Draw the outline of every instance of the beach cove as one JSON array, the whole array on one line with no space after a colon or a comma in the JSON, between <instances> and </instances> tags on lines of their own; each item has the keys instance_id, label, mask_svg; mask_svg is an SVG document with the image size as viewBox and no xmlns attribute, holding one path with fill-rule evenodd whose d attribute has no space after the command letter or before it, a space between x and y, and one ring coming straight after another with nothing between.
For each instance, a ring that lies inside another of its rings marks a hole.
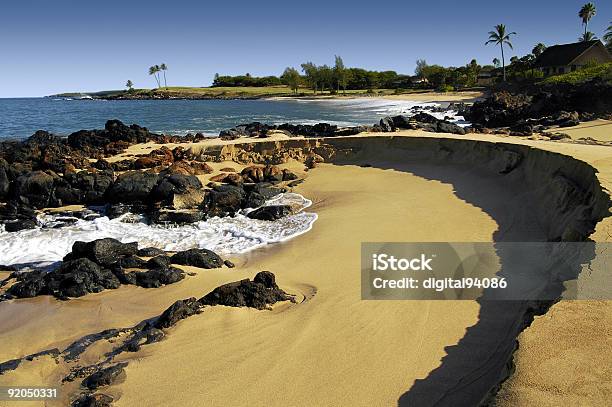
<instances>
[{"instance_id":1,"label":"beach cove","mask_svg":"<svg viewBox=\"0 0 612 407\"><path fill-rule=\"evenodd\" d=\"M295 305L276 306L272 312L215 308L180 323L163 342L146 347L145 353L123 356L129 363L125 382L112 388L119 405L145 404L162 405L179 394L183 403L225 400L236 386L243 390L233 402L237 405L303 402L315 404L351 401L353 405L392 404L417 395L410 391L439 367L447 346L458 344L468 328L478 323L479 307L476 302L362 302L359 296L359 242L364 241L485 241L509 239L524 236L537 240L545 238L548 230L534 228L528 210L513 211L531 201L528 195L515 194L522 187L501 182L498 174L460 165L437 166L397 149L405 138L420 144L453 136L414 131L387 135L324 140L337 146L350 145L362 152L346 162L323 163L308 171L304 182L293 190L311 200L318 219L311 231L275 247L261 248L236 261L237 269L200 271L182 282L163 288L163 295L131 286L62 303L42 298L33 301L45 306L44 316L19 302L0 304L12 315L27 315L28 322L19 326L8 325L5 336L10 358L55 346L64 346L83 335L111 327L128 326L158 314L175 299L198 296L223 283L250 277L262 269L275 272L279 286L303 299ZM597 166L601 183L610 182L608 147L579 145L526 140L516 143L571 154ZM212 140L196 151L219 156L224 166L244 148L235 141L222 143L218 148ZM0 379L21 377L24 381L41 373L40 359L4 375ZM471 135L464 138L487 143L506 143L517 139L488 135ZM246 150L251 156L268 148L282 149L283 141L264 141ZM168 382L161 377L152 383L150 371L163 371L184 379ZM20 339L42 329L50 334L26 344ZM182 386L194 373L208 379L197 386ZM75 320L87 321L68 334L61 326ZM48 377L61 377L63 367L53 368L45 361ZM595 236L604 235L610 226L607 220L597 225ZM379 352L381 340L396 351L392 354ZM316 145L316 140L293 141L293 146ZM282 393L259 391L260 386L283 389ZM299 172L301 163L289 160L287 167ZM329 382L337 383L327 392L314 392L314 388L329 388ZM289 377L296 386L277 386ZM98 317L94 322L85 317L94 311ZM327 345L323 354L319 345L322 337ZM449 389L448 397L465 397ZM121 304L121 314L114 312L115 304ZM491 343L512 339L499 337ZM417 199L412 192L423 191ZM142 149L138 144L129 149ZM351 380L344 380L351 371Z\"/></svg>"}]
</instances>

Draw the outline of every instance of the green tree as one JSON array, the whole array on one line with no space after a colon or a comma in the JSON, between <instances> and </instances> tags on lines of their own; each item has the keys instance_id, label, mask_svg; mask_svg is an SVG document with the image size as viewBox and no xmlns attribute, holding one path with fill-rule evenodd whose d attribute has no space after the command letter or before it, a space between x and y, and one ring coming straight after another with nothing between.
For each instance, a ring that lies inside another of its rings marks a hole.
<instances>
[{"instance_id":1,"label":"green tree","mask_svg":"<svg viewBox=\"0 0 612 407\"><path fill-rule=\"evenodd\" d=\"M589 3L584 4L579 11L578 15L581 19L584 26L584 37L586 37L588 30L588 23L592 17L596 16L596 9L594 4L589 2Z\"/></svg>"},{"instance_id":2,"label":"green tree","mask_svg":"<svg viewBox=\"0 0 612 407\"><path fill-rule=\"evenodd\" d=\"M504 45L507 45L510 49L514 49L510 41L510 37L513 35L516 35L516 32L506 32L506 26L503 24L499 24L494 27L495 30L489 32L489 40L485 42L485 45L492 43L500 46L502 59L503 76L503 80L506 81L505 57L504 56Z\"/></svg>"},{"instance_id":3,"label":"green tree","mask_svg":"<svg viewBox=\"0 0 612 407\"><path fill-rule=\"evenodd\" d=\"M532 54L536 57L539 57L544 51L546 48L546 46L542 43L538 43L537 46L536 44L532 50Z\"/></svg>"},{"instance_id":4,"label":"green tree","mask_svg":"<svg viewBox=\"0 0 612 407\"><path fill-rule=\"evenodd\" d=\"M281 76L281 81L286 85L290 87L295 94L297 94L301 80L301 77L299 73L296 69L291 67L287 67Z\"/></svg>"},{"instance_id":5,"label":"green tree","mask_svg":"<svg viewBox=\"0 0 612 407\"><path fill-rule=\"evenodd\" d=\"M346 88L348 80L348 72L345 66L341 57L336 55L335 57L334 74L336 80L337 86L337 90L339 93L341 86L345 95L346 91Z\"/></svg>"},{"instance_id":6,"label":"green tree","mask_svg":"<svg viewBox=\"0 0 612 407\"><path fill-rule=\"evenodd\" d=\"M167 89L166 73L167 69L168 69L166 64L164 63L162 63L159 67L160 70L163 71L164 83L165 86L163 86Z\"/></svg>"},{"instance_id":7,"label":"green tree","mask_svg":"<svg viewBox=\"0 0 612 407\"><path fill-rule=\"evenodd\" d=\"M501 63L499 59L497 58L493 58L492 62L495 68L499 68L501 65Z\"/></svg>"},{"instance_id":8,"label":"green tree","mask_svg":"<svg viewBox=\"0 0 612 407\"><path fill-rule=\"evenodd\" d=\"M421 79L425 79L424 71L425 69L428 65L425 59L417 59L416 63L415 74L415 75Z\"/></svg>"},{"instance_id":9,"label":"green tree","mask_svg":"<svg viewBox=\"0 0 612 407\"><path fill-rule=\"evenodd\" d=\"M131 91L133 88L133 82L130 80L128 80L125 85L128 89L128 91Z\"/></svg>"},{"instance_id":10,"label":"green tree","mask_svg":"<svg viewBox=\"0 0 612 407\"><path fill-rule=\"evenodd\" d=\"M593 32L587 31L578 38L579 41L582 42L586 42L591 41L597 39L597 38Z\"/></svg>"},{"instance_id":11,"label":"green tree","mask_svg":"<svg viewBox=\"0 0 612 407\"><path fill-rule=\"evenodd\" d=\"M334 75L333 71L331 67L325 64L325 65L318 67L318 69L321 91L323 92L326 87L333 90L333 83Z\"/></svg>"},{"instance_id":12,"label":"green tree","mask_svg":"<svg viewBox=\"0 0 612 407\"><path fill-rule=\"evenodd\" d=\"M156 87L160 88L160 83L158 75L157 75L160 69L158 65L154 65L149 68L149 75L153 75L156 81L158 86Z\"/></svg>"},{"instance_id":13,"label":"green tree","mask_svg":"<svg viewBox=\"0 0 612 407\"><path fill-rule=\"evenodd\" d=\"M313 91L316 96L319 80L319 70L317 66L311 62L307 62L300 65L305 75L306 81Z\"/></svg>"},{"instance_id":14,"label":"green tree","mask_svg":"<svg viewBox=\"0 0 612 407\"><path fill-rule=\"evenodd\" d=\"M606 42L606 46L611 53L612 51L612 22L610 22L610 24L607 28L605 33L603 37L605 42Z\"/></svg>"},{"instance_id":15,"label":"green tree","mask_svg":"<svg viewBox=\"0 0 612 407\"><path fill-rule=\"evenodd\" d=\"M435 88L439 88L446 85L446 81L451 75L452 71L450 68L446 68L439 65L429 65L423 68L423 74L425 79Z\"/></svg>"},{"instance_id":16,"label":"green tree","mask_svg":"<svg viewBox=\"0 0 612 407\"><path fill-rule=\"evenodd\" d=\"M472 59L468 65L466 65L466 70L465 74L467 75L467 79L466 84L469 86L473 86L477 83L478 77L479 74L482 68L477 62L476 59Z\"/></svg>"}]
</instances>

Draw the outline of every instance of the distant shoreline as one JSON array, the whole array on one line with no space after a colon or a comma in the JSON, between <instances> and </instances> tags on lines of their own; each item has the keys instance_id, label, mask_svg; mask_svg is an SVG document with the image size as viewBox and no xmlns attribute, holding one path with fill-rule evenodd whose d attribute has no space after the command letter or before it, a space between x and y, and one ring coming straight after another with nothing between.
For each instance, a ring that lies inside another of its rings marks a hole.
<instances>
[{"instance_id":1,"label":"distant shoreline","mask_svg":"<svg viewBox=\"0 0 612 407\"><path fill-rule=\"evenodd\" d=\"M273 100L322 100L335 99L342 100L358 98L381 98L395 100L429 101L433 102L438 101L450 102L455 101L473 101L482 97L485 93L480 90L473 90L450 92L437 92L430 90L408 90L404 92L398 92L392 89L378 89L370 91L362 90L350 90L336 94L325 93L316 95L311 91L294 94L285 87L250 87L222 88L218 87L198 88L186 88L182 87L174 88L149 90L119 91L115 90L95 92L69 92L45 96L49 98L94 99L109 100L258 100L262 99Z\"/></svg>"}]
</instances>

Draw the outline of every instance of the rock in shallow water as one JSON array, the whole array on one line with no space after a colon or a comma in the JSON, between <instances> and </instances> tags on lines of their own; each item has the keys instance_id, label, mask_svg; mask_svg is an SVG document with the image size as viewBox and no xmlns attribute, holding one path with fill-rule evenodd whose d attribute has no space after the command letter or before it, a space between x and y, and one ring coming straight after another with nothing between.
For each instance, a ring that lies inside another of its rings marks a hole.
<instances>
[{"instance_id":1,"label":"rock in shallow water","mask_svg":"<svg viewBox=\"0 0 612 407\"><path fill-rule=\"evenodd\" d=\"M254 219L269 221L277 220L291 214L291 207L287 205L274 205L272 206L264 206L253 211L248 213L247 217Z\"/></svg>"},{"instance_id":2,"label":"rock in shallow water","mask_svg":"<svg viewBox=\"0 0 612 407\"><path fill-rule=\"evenodd\" d=\"M84 296L89 293L96 293L104 290L117 288L122 284L130 284L148 288L155 288L175 283L185 278L185 273L180 269L171 267L171 263L190 265L202 268L217 268L222 266L223 260L214 252L204 249L194 249L178 253L172 258L165 255L160 255L146 261L138 257L136 253L150 254L165 253L161 250L149 248L138 251L136 243L122 243L114 239L107 238L89 242L75 242L72 252L65 256L64 261L54 271L36 270L26 273L14 273L7 279L2 281L3 285L14 282L0 298L0 300L15 298L27 298L43 295L51 295L61 299ZM125 269L142 269L135 271L125 271Z\"/></svg>"},{"instance_id":3,"label":"rock in shallow water","mask_svg":"<svg viewBox=\"0 0 612 407\"><path fill-rule=\"evenodd\" d=\"M101 265L106 266L114 264L121 258L125 256L135 255L138 249L138 245L136 242L130 243L122 243L115 239L107 238L86 242L77 241L73 245L71 254L69 258L78 258L82 257L87 258Z\"/></svg>"}]
</instances>

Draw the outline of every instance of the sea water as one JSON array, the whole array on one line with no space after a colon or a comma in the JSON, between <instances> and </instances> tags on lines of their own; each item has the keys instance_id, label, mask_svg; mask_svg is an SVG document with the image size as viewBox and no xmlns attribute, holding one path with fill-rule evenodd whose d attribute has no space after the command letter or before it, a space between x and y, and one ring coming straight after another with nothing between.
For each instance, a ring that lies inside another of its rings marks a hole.
<instances>
[{"instance_id":1,"label":"sea water","mask_svg":"<svg viewBox=\"0 0 612 407\"><path fill-rule=\"evenodd\" d=\"M439 118L450 117L456 124L465 125L463 118L453 111L435 112L439 104L365 97L340 99L230 100L121 100L117 101L40 98L0 99L0 139L24 139L41 129L60 135L66 135L81 129L102 128L108 119L119 119L128 124L136 123L158 133L181 134L201 132L214 137L219 131L247 122L310 124L322 122L344 126L376 123L384 116L415 113L412 109L416 106ZM283 194L266 204L290 204L299 209L294 214L273 222L254 220L241 213L234 217L214 218L184 226L151 225L142 220L131 224L120 218L112 219L102 217L92 221L80 220L69 226L54 229L52 216L42 216L36 229L7 233L0 225L0 264L48 263L60 260L69 252L75 240L88 241L109 236L124 242L137 241L141 247L152 246L167 250L182 250L195 247L206 248L228 255L242 253L264 245L280 242L308 232L318 216L305 210L312 202L298 194Z\"/></svg>"},{"instance_id":2,"label":"sea water","mask_svg":"<svg viewBox=\"0 0 612 407\"><path fill-rule=\"evenodd\" d=\"M74 241L87 241L110 237L125 243L130 242L138 242L140 248L155 247L170 251L177 251L192 248L206 248L224 255L240 254L262 246L287 240L309 231L317 218L317 214L304 211L313 203L301 195L293 193L283 193L266 202L266 205L291 205L294 213L275 221L268 221L251 219L246 216L250 210L244 210L232 217L216 217L191 224L179 226L159 225L149 224L143 219L129 215L111 220L106 216L91 220L79 220L74 224L58 228L52 227L55 216L44 215L39 218L40 226L34 229L8 233L0 225L0 264L48 264L60 260L71 251Z\"/></svg>"},{"instance_id":3,"label":"sea water","mask_svg":"<svg viewBox=\"0 0 612 407\"><path fill-rule=\"evenodd\" d=\"M0 99L0 139L21 139L29 137L37 130L44 130L63 136L82 129L101 129L108 119L118 119L128 124L136 123L154 132L178 135L200 132L210 136L217 136L220 130L231 128L239 124L257 121L270 124L313 124L324 122L341 126L347 126L377 123L383 116L412 113L411 109L417 105L426 111L440 105L431 103L363 97L365 98L335 99L238 100L93 100L38 98ZM438 118L449 116L460 125L465 123L456 111L431 113Z\"/></svg>"}]
</instances>

